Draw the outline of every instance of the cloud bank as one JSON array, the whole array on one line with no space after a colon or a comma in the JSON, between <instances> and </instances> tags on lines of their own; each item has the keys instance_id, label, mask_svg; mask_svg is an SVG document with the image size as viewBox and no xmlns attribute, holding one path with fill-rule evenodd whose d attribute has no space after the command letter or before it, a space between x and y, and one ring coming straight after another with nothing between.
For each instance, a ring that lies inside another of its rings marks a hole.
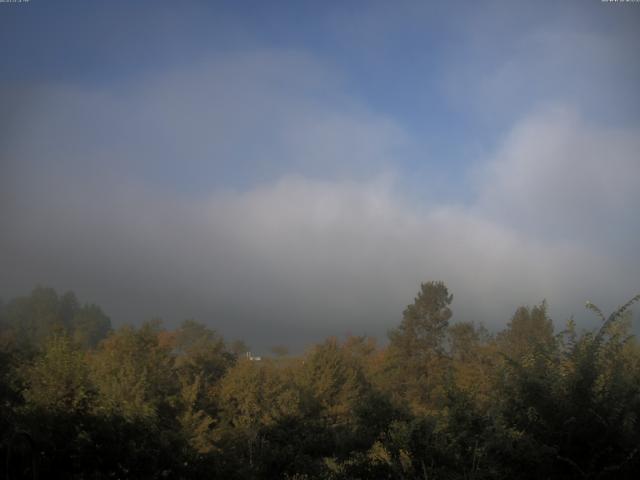
<instances>
[{"instance_id":1,"label":"cloud bank","mask_svg":"<svg viewBox=\"0 0 640 480\"><path fill-rule=\"evenodd\" d=\"M101 304L117 324L161 316L170 324L192 317L205 322L230 338L244 338L257 350L284 343L296 348L331 334L372 334L382 338L397 322L424 280L444 280L454 294L454 317L500 328L518 306L547 299L558 324L574 313L585 326L592 320L581 308L588 299L608 311L640 289L640 261L636 255L639 223L640 128L625 113L612 122L610 112L619 110L624 95L604 91L601 97L589 100L598 91L583 73L600 65L596 78L607 82L614 71L635 79L637 63L618 68L628 55L611 55L619 37L551 29L529 31L509 50L477 57L488 65L484 70L460 55L439 78L450 82L447 101L498 119L486 122L501 132L490 147L468 148L479 155L454 167L465 176L452 181L449 168L409 124L372 106L334 64L303 50L266 48L210 53L189 63L105 85L52 82L2 89L0 100L9 113L2 119L0 199L3 233L0 237L0 291L4 299L27 291L38 283L76 291L81 298ZM385 19L375 15L341 40L369 45L367 34L387 31ZM558 82L568 74L564 63L579 67L574 88ZM596 54L595 66L586 57L567 62L579 46ZM482 28L468 19L460 22L472 39ZM549 83L537 83L529 95L527 76L538 80L548 73ZM449 135L464 144L464 131Z\"/></svg>"},{"instance_id":2,"label":"cloud bank","mask_svg":"<svg viewBox=\"0 0 640 480\"><path fill-rule=\"evenodd\" d=\"M336 180L289 174L247 189L217 191L195 197L139 183L66 182L48 183L52 190L22 195L15 191L13 208L6 212L1 261L7 274L3 289L32 287L34 278L43 283L76 290L82 295L102 303L117 321L136 321L160 314L171 323L192 316L219 328L226 336L246 338L257 347L289 342L298 345L330 334L365 333L381 336L399 320L402 309L412 298L421 280L444 279L454 293L456 319L482 321L494 328L503 324L518 305L547 299L560 323L572 313L581 314L581 306L587 298L609 308L631 296L640 279L638 260L611 247L618 242L629 254L637 237L621 235L630 230L638 232L637 218L627 208L637 206L637 135L624 129L595 132L574 113L552 109L525 119L511 131L494 157L476 177L477 201L470 206L438 204L412 205L393 175L378 174L368 179Z\"/></svg>"}]
</instances>

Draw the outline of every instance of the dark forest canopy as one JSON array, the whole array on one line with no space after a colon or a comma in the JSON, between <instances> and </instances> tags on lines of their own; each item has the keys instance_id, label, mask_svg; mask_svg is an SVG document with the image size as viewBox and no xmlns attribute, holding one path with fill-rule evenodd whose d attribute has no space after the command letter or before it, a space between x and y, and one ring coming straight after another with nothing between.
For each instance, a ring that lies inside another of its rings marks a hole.
<instances>
[{"instance_id":1,"label":"dark forest canopy","mask_svg":"<svg viewBox=\"0 0 640 480\"><path fill-rule=\"evenodd\" d=\"M558 330L548 316L546 303L518 308L504 330L493 335L480 324L453 322L453 297L443 282L426 282L404 311L400 323L389 331L389 344L382 347L369 337L330 338L301 355L290 355L285 346L273 347L274 356L258 360L247 355L243 342L228 342L212 329L191 319L170 331L158 321L112 329L110 319L97 305L81 304L73 293L58 294L53 289L38 287L29 295L0 304L0 446L2 450L2 478L50 478L93 479L120 478L331 479L632 478L640 468L640 345L630 333L630 307L637 297L606 318L594 305L587 306L603 319L600 329L580 332L570 320Z\"/></svg>"}]
</instances>

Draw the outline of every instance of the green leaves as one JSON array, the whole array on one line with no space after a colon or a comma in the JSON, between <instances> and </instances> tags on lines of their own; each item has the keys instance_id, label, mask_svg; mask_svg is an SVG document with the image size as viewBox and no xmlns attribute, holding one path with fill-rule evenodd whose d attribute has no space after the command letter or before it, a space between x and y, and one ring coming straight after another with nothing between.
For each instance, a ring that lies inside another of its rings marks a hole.
<instances>
[{"instance_id":1,"label":"green leaves","mask_svg":"<svg viewBox=\"0 0 640 480\"><path fill-rule=\"evenodd\" d=\"M173 359L170 354L168 346L161 345L159 339L160 330L158 323L146 323L138 329L124 327L112 334L90 358L92 375L99 393L98 407L106 412L116 413L130 419L147 418L171 414L179 388L173 368Z\"/></svg>"},{"instance_id":2,"label":"green leaves","mask_svg":"<svg viewBox=\"0 0 640 480\"><path fill-rule=\"evenodd\" d=\"M37 356L33 362L22 371L26 387L23 393L28 407L34 407L56 412L65 412L88 411L96 394L90 380L89 369L85 359L85 355L72 341L68 336L61 334L52 336L45 344L42 353Z\"/></svg>"},{"instance_id":3,"label":"green leaves","mask_svg":"<svg viewBox=\"0 0 640 480\"><path fill-rule=\"evenodd\" d=\"M361 367L356 358L352 357L346 350L339 345L336 339L330 339L315 347L305 360L300 372L299 384L318 404L321 414L333 425L348 423L355 407L362 399L369 387Z\"/></svg>"},{"instance_id":4,"label":"green leaves","mask_svg":"<svg viewBox=\"0 0 640 480\"><path fill-rule=\"evenodd\" d=\"M40 453L41 471L54 472L50 478L257 478L386 479L440 478L461 479L526 478L633 478L640 467L640 346L631 333L630 301L611 315L598 330L579 332L571 320L564 331L556 334L545 304L518 308L503 331L493 335L474 322L450 324L452 297L442 282L426 282L384 348L368 337L331 338L300 356L291 355L252 361L239 354L247 349L239 344L229 350L223 338L211 328L190 319L170 331L155 321L110 331L109 319L97 306L80 304L71 292L60 296L50 289L37 289L29 296L8 302L1 311L6 340L0 344L1 449L7 446L16 431L27 432Z\"/></svg>"},{"instance_id":5,"label":"green leaves","mask_svg":"<svg viewBox=\"0 0 640 480\"><path fill-rule=\"evenodd\" d=\"M449 293L447 287L441 282L428 282L421 284L421 289L413 304L408 305L403 314L403 319L400 325L396 330L392 330L389 335L392 347L408 358L426 356L436 353L441 353L443 349L443 343L452 313L449 307L454 296Z\"/></svg>"}]
</instances>

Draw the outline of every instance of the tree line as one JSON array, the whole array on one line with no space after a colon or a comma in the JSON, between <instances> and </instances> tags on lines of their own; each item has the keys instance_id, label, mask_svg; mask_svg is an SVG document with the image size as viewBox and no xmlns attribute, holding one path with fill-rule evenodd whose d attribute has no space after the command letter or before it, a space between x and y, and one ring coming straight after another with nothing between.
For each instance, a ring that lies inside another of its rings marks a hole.
<instances>
[{"instance_id":1,"label":"tree line","mask_svg":"<svg viewBox=\"0 0 640 480\"><path fill-rule=\"evenodd\" d=\"M382 346L370 337L330 338L299 355L289 355L281 348L277 357L254 361L247 357L242 342L227 342L213 329L191 319L172 330L157 321L113 329L109 318L97 305L81 304L73 293L38 287L27 295L0 304L0 448L3 478L126 479L380 479L635 478L640 466L640 346L631 333L631 306L640 295L607 317L594 305L586 304L603 322L596 330L579 330L571 319L558 331L549 317L546 303L518 308L502 332L492 333L478 323L452 322L452 296L443 282L426 282Z\"/></svg>"}]
</instances>

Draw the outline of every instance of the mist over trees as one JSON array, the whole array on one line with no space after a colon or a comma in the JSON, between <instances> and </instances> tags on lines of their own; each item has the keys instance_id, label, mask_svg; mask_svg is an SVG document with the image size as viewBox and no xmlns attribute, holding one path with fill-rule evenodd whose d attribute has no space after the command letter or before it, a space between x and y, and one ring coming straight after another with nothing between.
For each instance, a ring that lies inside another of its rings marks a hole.
<instances>
[{"instance_id":1,"label":"mist over trees","mask_svg":"<svg viewBox=\"0 0 640 480\"><path fill-rule=\"evenodd\" d=\"M630 333L630 309L639 295L606 318L594 304L586 305L603 320L597 331L579 331L572 320L557 327L548 316L546 303L518 308L502 332L492 333L479 324L454 322L454 297L443 282L426 282L381 346L370 337L330 338L299 355L291 355L283 344L273 348L273 356L257 360L246 355L248 348L241 342L228 342L214 330L194 320L186 320L176 329L167 329L158 321L113 329L109 317L96 305L82 304L72 292L61 294L40 286L27 295L0 304L0 441L3 478L105 479L109 478L344 479L634 478L640 467L640 345Z\"/></svg>"}]
</instances>

